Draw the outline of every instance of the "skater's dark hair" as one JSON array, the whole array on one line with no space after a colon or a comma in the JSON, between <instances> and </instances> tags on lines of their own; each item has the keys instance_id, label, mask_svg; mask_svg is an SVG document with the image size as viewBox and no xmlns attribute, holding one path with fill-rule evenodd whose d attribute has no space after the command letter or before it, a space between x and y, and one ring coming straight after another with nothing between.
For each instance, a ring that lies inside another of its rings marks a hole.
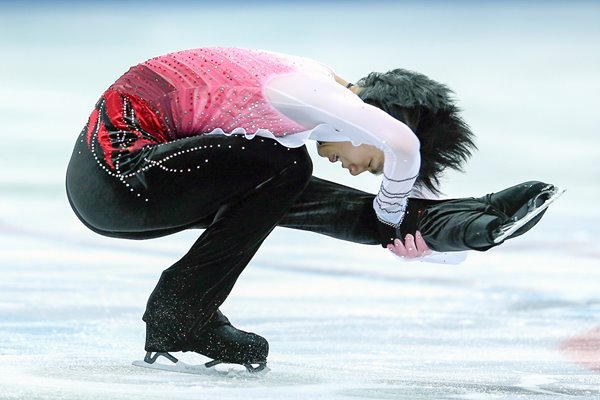
<instances>
[{"instance_id":1,"label":"skater's dark hair","mask_svg":"<svg viewBox=\"0 0 600 400\"><path fill-rule=\"evenodd\" d=\"M472 131L459 115L460 110L454 103L452 96L453 92L446 86L435 81L422 74L404 69L395 69L386 73L373 72L356 82L362 89L358 95L365 102L379 108L409 126L420 141L421 164L416 186L425 187L435 193L440 193L438 188L440 175L447 168L462 171L462 166L476 148Z\"/></svg>"}]
</instances>

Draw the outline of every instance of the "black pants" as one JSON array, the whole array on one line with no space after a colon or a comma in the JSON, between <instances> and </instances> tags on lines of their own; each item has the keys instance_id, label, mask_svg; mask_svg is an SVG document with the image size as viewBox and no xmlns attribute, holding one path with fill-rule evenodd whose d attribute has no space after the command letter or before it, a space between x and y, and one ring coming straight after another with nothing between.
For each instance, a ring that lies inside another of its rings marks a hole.
<instances>
[{"instance_id":1,"label":"black pants","mask_svg":"<svg viewBox=\"0 0 600 400\"><path fill-rule=\"evenodd\" d=\"M374 195L313 177L311 161L305 147L293 149L285 147L272 140L257 138L250 140L237 136L206 135L187 138L140 150L133 161L129 159L126 171L110 169L88 149L82 135L75 148L68 169L66 182L68 198L75 213L91 230L106 236L131 239L155 238L191 228L206 229L185 255L164 272L149 299L143 319L154 328L165 331L176 340L184 340L193 332L201 328L228 296L238 277L271 231L277 226L306 230L358 243L384 245L400 233L378 222L372 207ZM446 201L414 200L409 201L409 210L400 231L404 234L420 229L429 245L436 251L462 250L474 247L465 244L464 235L471 222L485 220L486 226L498 214L482 199L465 199Z\"/></svg>"}]
</instances>

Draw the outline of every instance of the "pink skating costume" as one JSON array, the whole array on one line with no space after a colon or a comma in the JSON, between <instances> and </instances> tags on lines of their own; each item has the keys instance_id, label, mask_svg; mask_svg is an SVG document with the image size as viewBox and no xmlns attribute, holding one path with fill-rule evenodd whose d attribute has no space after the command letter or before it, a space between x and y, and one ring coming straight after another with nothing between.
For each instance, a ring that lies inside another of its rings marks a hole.
<instances>
[{"instance_id":1,"label":"pink skating costume","mask_svg":"<svg viewBox=\"0 0 600 400\"><path fill-rule=\"evenodd\" d=\"M255 136L270 138L288 147L301 147L309 139L323 141L350 141L354 144L371 144L385 153L384 170L381 187L372 205L381 222L397 227L401 223L408 197L418 173L420 162L418 139L406 125L379 109L364 103L359 97L336 82L334 71L313 60L270 52L235 48L202 48L173 53L151 59L132 68L115 82L103 95L99 102L105 109L108 120L99 118L98 105L90 117L87 134L87 144L97 143L108 173L119 175L119 159L146 146L153 146L191 136L213 134L227 135L242 134L250 139Z\"/></svg>"}]
</instances>

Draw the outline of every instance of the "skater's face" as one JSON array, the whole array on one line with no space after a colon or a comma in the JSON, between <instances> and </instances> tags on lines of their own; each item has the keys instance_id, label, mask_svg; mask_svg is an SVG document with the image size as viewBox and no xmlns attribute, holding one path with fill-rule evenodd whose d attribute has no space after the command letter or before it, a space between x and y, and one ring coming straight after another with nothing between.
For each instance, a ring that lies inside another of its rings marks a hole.
<instances>
[{"instance_id":1,"label":"skater's face","mask_svg":"<svg viewBox=\"0 0 600 400\"><path fill-rule=\"evenodd\" d=\"M368 171L377 175L381 174L383 170L384 158L383 152L373 146L365 144L355 146L350 142L317 142L317 148L318 154L322 157L328 158L333 163L339 161L342 163L342 167L348 169L351 175L355 176L363 172Z\"/></svg>"}]
</instances>

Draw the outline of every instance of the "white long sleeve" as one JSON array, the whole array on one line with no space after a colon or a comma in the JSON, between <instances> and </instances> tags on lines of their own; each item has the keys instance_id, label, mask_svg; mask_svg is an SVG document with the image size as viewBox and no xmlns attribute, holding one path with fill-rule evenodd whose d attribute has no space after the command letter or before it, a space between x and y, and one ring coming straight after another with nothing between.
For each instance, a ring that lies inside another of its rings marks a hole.
<instances>
[{"instance_id":1,"label":"white long sleeve","mask_svg":"<svg viewBox=\"0 0 600 400\"><path fill-rule=\"evenodd\" d=\"M402 221L410 192L417 177L420 165L419 140L408 126L379 109L363 102L359 97L336 82L331 75L313 73L293 73L275 77L264 88L265 97L278 111L311 131L311 139L327 141L351 141L354 145L367 144L375 146L384 153L383 177L380 189L374 200L374 209L380 221L397 228Z\"/></svg>"}]
</instances>

